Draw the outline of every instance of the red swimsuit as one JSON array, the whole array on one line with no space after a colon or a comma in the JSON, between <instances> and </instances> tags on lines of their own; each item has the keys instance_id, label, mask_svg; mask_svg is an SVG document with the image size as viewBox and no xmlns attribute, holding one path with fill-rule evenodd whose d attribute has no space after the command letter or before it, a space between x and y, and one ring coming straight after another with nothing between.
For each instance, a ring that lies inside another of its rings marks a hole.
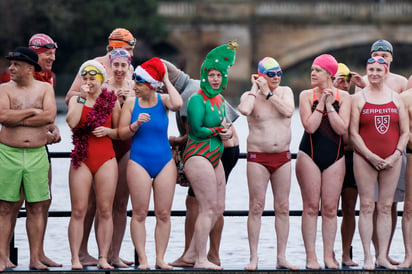
<instances>
[{"instance_id":1,"label":"red swimsuit","mask_svg":"<svg viewBox=\"0 0 412 274\"><path fill-rule=\"evenodd\" d=\"M83 161L94 175L102 165L107 161L115 157L112 141L108 136L101 137L97 137L90 132L89 134L88 143L87 158ZM82 112L80 124L86 123L87 114L93 109L84 105ZM111 113L107 120L102 126L106 127L111 128L111 120L112 116Z\"/></svg>"},{"instance_id":2,"label":"red swimsuit","mask_svg":"<svg viewBox=\"0 0 412 274\"><path fill-rule=\"evenodd\" d=\"M399 121L399 114L397 108L392 99L390 102L383 104L374 104L367 102L365 95L363 94L366 102L361 110L359 124L359 133L369 150L384 159L393 154L396 148L399 138L399 129L398 125Z\"/></svg>"}]
</instances>

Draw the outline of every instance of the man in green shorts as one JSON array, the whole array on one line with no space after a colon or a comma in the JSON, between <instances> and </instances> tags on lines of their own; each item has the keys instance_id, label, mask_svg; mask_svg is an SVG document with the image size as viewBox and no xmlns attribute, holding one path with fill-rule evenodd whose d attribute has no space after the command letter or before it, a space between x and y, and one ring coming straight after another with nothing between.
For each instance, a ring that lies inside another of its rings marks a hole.
<instances>
[{"instance_id":1,"label":"man in green shorts","mask_svg":"<svg viewBox=\"0 0 412 274\"><path fill-rule=\"evenodd\" d=\"M44 204L50 199L48 180L49 165L45 145L47 141L48 126L54 122L56 115L56 105L52 85L34 79L33 72L42 70L38 63L38 54L27 47L19 47L5 57L10 60L10 81L0 85L0 122L2 126L0 132L0 258L0 272L15 265L10 262L9 255L9 236L16 217L14 209L19 203L22 191L25 196L27 216L26 223L30 252L30 259L29 268L39 270L48 270L47 266L43 264L38 256L39 251L42 247L42 232L45 226L43 215Z\"/></svg>"}]
</instances>

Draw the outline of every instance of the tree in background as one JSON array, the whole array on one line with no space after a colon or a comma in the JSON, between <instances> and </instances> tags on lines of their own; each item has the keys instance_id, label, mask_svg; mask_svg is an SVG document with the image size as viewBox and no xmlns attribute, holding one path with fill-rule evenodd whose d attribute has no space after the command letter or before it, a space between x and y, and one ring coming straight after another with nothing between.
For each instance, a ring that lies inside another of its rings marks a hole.
<instances>
[{"instance_id":1,"label":"tree in background","mask_svg":"<svg viewBox=\"0 0 412 274\"><path fill-rule=\"evenodd\" d=\"M106 54L107 39L112 30L118 27L122 27L131 31L138 41L135 50L134 63L139 64L153 55L151 48L166 38L167 34L164 22L157 14L157 0L91 0L87 1L77 0L44 0L40 1L32 0L0 0L0 24L2 28L0 35L1 46L0 51L1 57L17 46L26 45L30 37L35 33L43 32L51 36L58 44L58 49L56 53L56 60L53 70L58 76L56 92L60 95L65 94L75 75L80 64L85 60Z\"/></svg>"}]
</instances>

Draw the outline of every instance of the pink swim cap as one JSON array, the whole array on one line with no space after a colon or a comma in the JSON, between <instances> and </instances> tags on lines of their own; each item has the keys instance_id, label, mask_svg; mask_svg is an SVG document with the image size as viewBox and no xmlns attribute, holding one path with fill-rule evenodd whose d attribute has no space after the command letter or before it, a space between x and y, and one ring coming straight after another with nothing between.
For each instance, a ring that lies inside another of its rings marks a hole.
<instances>
[{"instance_id":1,"label":"pink swim cap","mask_svg":"<svg viewBox=\"0 0 412 274\"><path fill-rule=\"evenodd\" d=\"M315 58L314 62L313 60L313 65L317 65L321 67L326 70L333 76L337 73L338 67L338 63L335 58L331 55L327 54L323 54Z\"/></svg>"},{"instance_id":2,"label":"pink swim cap","mask_svg":"<svg viewBox=\"0 0 412 274\"><path fill-rule=\"evenodd\" d=\"M57 47L57 43L55 43L51 37L47 35L42 33L39 33L32 36L29 41L29 47L33 50L38 54L45 52L51 49L56 49Z\"/></svg>"}]
</instances>

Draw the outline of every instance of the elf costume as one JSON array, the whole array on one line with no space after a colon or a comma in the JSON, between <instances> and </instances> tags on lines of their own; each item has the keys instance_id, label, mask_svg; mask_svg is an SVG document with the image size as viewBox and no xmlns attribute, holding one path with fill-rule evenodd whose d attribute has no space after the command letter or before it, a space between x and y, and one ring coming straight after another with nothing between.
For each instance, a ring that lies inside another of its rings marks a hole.
<instances>
[{"instance_id":1,"label":"elf costume","mask_svg":"<svg viewBox=\"0 0 412 274\"><path fill-rule=\"evenodd\" d=\"M228 69L234 64L235 58L235 51L237 47L237 42L232 41L227 44L218 47L214 49L207 54L206 58L201 67L201 80L200 85L201 89L194 93L189 99L187 106L187 115L189 127L188 141L183 155L185 163L191 156L201 156L207 158L215 168L218 164L224 149L222 141L218 133L225 128L222 123L226 115L224 100L220 93L226 89L228 81ZM208 74L211 69L218 70L222 75L222 82L220 88L215 90L211 87L208 78Z\"/></svg>"}]
</instances>

